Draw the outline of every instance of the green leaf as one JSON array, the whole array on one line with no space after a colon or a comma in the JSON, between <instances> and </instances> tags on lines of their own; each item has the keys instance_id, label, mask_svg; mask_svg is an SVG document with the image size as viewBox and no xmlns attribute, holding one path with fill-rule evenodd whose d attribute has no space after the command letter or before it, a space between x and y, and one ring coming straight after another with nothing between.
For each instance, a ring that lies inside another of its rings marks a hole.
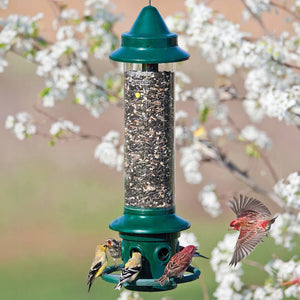
<instances>
[{"instance_id":1,"label":"green leaf","mask_svg":"<svg viewBox=\"0 0 300 300\"><path fill-rule=\"evenodd\" d=\"M0 49L5 49L7 45L4 43L0 43Z\"/></svg>"},{"instance_id":2,"label":"green leaf","mask_svg":"<svg viewBox=\"0 0 300 300\"><path fill-rule=\"evenodd\" d=\"M49 146L52 147L55 145L55 141L53 139L49 141Z\"/></svg>"},{"instance_id":3,"label":"green leaf","mask_svg":"<svg viewBox=\"0 0 300 300\"><path fill-rule=\"evenodd\" d=\"M50 87L46 87L46 89L45 87L39 95L40 98L42 98L49 94L49 93L51 89Z\"/></svg>"},{"instance_id":4,"label":"green leaf","mask_svg":"<svg viewBox=\"0 0 300 300\"><path fill-rule=\"evenodd\" d=\"M90 16L85 16L84 19L89 22L93 21L94 19Z\"/></svg>"},{"instance_id":5,"label":"green leaf","mask_svg":"<svg viewBox=\"0 0 300 300\"><path fill-rule=\"evenodd\" d=\"M113 86L113 79L112 78L108 78L106 81L106 85L107 89L111 89Z\"/></svg>"},{"instance_id":6,"label":"green leaf","mask_svg":"<svg viewBox=\"0 0 300 300\"><path fill-rule=\"evenodd\" d=\"M103 26L101 27L107 31L109 31L111 29L112 25L110 22L106 22L102 25Z\"/></svg>"},{"instance_id":7,"label":"green leaf","mask_svg":"<svg viewBox=\"0 0 300 300\"><path fill-rule=\"evenodd\" d=\"M81 19L72 19L73 23L76 25L80 24L81 23Z\"/></svg>"},{"instance_id":8,"label":"green leaf","mask_svg":"<svg viewBox=\"0 0 300 300\"><path fill-rule=\"evenodd\" d=\"M203 123L207 122L206 121L210 110L208 106L204 106L206 107L201 111L200 110L200 114L199 118L200 116L200 121Z\"/></svg>"},{"instance_id":9,"label":"green leaf","mask_svg":"<svg viewBox=\"0 0 300 300\"><path fill-rule=\"evenodd\" d=\"M37 43L42 46L45 47L47 46L47 42L44 38L40 37L37 37L36 40Z\"/></svg>"},{"instance_id":10,"label":"green leaf","mask_svg":"<svg viewBox=\"0 0 300 300\"><path fill-rule=\"evenodd\" d=\"M29 56L35 56L36 52L34 49L31 49L25 52L24 53L24 57L27 58Z\"/></svg>"},{"instance_id":11,"label":"green leaf","mask_svg":"<svg viewBox=\"0 0 300 300\"><path fill-rule=\"evenodd\" d=\"M73 52L73 49L70 47L69 47L62 53L65 55L67 55Z\"/></svg>"},{"instance_id":12,"label":"green leaf","mask_svg":"<svg viewBox=\"0 0 300 300\"><path fill-rule=\"evenodd\" d=\"M246 147L246 154L249 156L254 157L258 159L259 159L261 155L260 156L260 152L258 148L255 144L247 144Z\"/></svg>"}]
</instances>

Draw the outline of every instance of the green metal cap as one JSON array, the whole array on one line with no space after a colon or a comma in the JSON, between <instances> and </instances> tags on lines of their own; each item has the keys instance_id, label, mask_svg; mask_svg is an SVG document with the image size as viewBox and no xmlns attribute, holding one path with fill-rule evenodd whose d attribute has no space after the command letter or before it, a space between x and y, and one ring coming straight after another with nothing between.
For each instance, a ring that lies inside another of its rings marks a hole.
<instances>
[{"instance_id":1,"label":"green metal cap","mask_svg":"<svg viewBox=\"0 0 300 300\"><path fill-rule=\"evenodd\" d=\"M153 64L162 63L177 62L189 59L189 54L177 46L177 34L169 31L165 23L157 9L152 6L145 6L142 10L137 18L130 31L122 34L122 44L120 48L111 53L110 59L115 61L131 63Z\"/></svg>"}]
</instances>

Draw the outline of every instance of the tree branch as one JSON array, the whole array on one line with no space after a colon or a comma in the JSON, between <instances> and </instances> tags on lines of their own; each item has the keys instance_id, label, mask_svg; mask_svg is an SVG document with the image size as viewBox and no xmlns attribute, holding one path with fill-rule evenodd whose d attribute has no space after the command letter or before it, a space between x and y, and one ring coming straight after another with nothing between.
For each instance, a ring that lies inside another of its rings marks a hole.
<instances>
[{"instance_id":1,"label":"tree branch","mask_svg":"<svg viewBox=\"0 0 300 300\"><path fill-rule=\"evenodd\" d=\"M300 19L300 16L291 11L289 8L284 5L278 4L280 3L275 3L275 2L271 0L270 3L270 5L277 7L277 8L282 10L288 13L297 19Z\"/></svg>"},{"instance_id":2,"label":"tree branch","mask_svg":"<svg viewBox=\"0 0 300 300\"><path fill-rule=\"evenodd\" d=\"M245 264L256 267L261 270L264 271L266 271L264 267L264 266L257 262L250 260L246 258L242 261L245 263Z\"/></svg>"},{"instance_id":3,"label":"tree branch","mask_svg":"<svg viewBox=\"0 0 300 300\"><path fill-rule=\"evenodd\" d=\"M249 6L246 4L245 0L241 0L241 1L244 5L245 7L252 16L257 22L260 26L264 32L265 34L270 35L271 35L271 34L266 27L262 21L260 17L253 13Z\"/></svg>"},{"instance_id":4,"label":"tree branch","mask_svg":"<svg viewBox=\"0 0 300 300\"><path fill-rule=\"evenodd\" d=\"M241 181L246 184L253 190L267 197L277 204L281 208L285 207L285 204L280 197L279 197L272 191L270 191L264 188L251 178L249 176L247 172L243 171L239 168L231 161L227 158L225 154L222 154L219 160L216 160L219 165L225 168L235 177Z\"/></svg>"}]
</instances>

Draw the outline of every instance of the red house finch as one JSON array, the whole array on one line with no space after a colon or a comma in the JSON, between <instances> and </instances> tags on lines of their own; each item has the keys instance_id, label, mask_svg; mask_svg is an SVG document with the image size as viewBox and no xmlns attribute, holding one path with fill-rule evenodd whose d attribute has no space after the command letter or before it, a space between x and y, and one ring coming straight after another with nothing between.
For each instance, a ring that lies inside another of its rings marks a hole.
<instances>
[{"instance_id":1,"label":"red house finch","mask_svg":"<svg viewBox=\"0 0 300 300\"><path fill-rule=\"evenodd\" d=\"M102 274L107 265L106 246L107 245L98 245L96 248L94 260L93 261L90 270L88 274L88 279L87 283L88 287L88 293L94 280Z\"/></svg>"},{"instance_id":2,"label":"red house finch","mask_svg":"<svg viewBox=\"0 0 300 300\"><path fill-rule=\"evenodd\" d=\"M165 283L167 280L168 282L171 277L182 277L184 273L187 269L189 266L191 262L195 252L197 249L194 245L189 245L184 248L179 252L172 256L165 268L163 275L158 279L154 282L159 282L162 287Z\"/></svg>"},{"instance_id":3,"label":"red house finch","mask_svg":"<svg viewBox=\"0 0 300 300\"><path fill-rule=\"evenodd\" d=\"M141 253L137 252L133 252L132 256L127 262L122 270L120 277L119 282L115 288L116 289L120 290L124 283L127 282L131 282L135 280L139 273L142 267L142 258Z\"/></svg>"},{"instance_id":4,"label":"red house finch","mask_svg":"<svg viewBox=\"0 0 300 300\"><path fill-rule=\"evenodd\" d=\"M230 201L230 206L231 208L237 216L237 219L234 219L230 224L229 229L241 231L240 232L233 256L232 261L228 264L234 266L242 259L250 253L267 234L271 226L275 222L276 217L270 220L265 220L266 218L272 216L268 208L258 200L241 195L239 198L234 197L234 200Z\"/></svg>"},{"instance_id":5,"label":"red house finch","mask_svg":"<svg viewBox=\"0 0 300 300\"><path fill-rule=\"evenodd\" d=\"M113 259L114 261L115 266L116 266L116 262L115 262L117 258L121 258L122 254L121 241L118 241L114 239L107 239L106 242L106 244L108 252Z\"/></svg>"}]
</instances>

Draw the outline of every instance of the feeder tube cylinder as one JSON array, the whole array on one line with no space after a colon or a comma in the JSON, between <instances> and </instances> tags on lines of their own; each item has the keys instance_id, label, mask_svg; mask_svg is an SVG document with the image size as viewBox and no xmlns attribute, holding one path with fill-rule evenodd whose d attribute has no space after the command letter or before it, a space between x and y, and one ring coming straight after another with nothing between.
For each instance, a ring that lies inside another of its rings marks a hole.
<instances>
[{"instance_id":1,"label":"feeder tube cylinder","mask_svg":"<svg viewBox=\"0 0 300 300\"><path fill-rule=\"evenodd\" d=\"M145 208L170 208L174 206L174 79L173 64L125 64L124 81L125 128L124 132L125 138L124 146L125 198L125 206Z\"/></svg>"}]
</instances>

